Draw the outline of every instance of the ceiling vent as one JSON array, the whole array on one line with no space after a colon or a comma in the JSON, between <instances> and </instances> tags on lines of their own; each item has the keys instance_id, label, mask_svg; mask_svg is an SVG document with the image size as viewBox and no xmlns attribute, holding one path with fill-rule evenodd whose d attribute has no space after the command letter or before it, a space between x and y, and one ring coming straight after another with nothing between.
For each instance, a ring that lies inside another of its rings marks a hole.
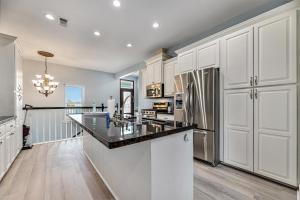
<instances>
[{"instance_id":1,"label":"ceiling vent","mask_svg":"<svg viewBox=\"0 0 300 200\"><path fill-rule=\"evenodd\" d=\"M67 27L68 23L68 20L60 17L59 20L59 24L64 27Z\"/></svg>"}]
</instances>

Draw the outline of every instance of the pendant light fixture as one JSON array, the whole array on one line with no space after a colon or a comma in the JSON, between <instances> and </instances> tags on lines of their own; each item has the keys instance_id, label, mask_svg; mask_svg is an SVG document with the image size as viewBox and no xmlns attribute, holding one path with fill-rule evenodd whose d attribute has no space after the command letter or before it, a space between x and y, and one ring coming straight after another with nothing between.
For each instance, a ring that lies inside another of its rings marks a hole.
<instances>
[{"instance_id":1,"label":"pendant light fixture","mask_svg":"<svg viewBox=\"0 0 300 200\"><path fill-rule=\"evenodd\" d=\"M45 57L45 73L42 75L34 75L36 76L36 80L32 80L32 82L34 86L40 94L42 94L48 97L48 95L53 93L58 86L59 84L59 82L54 82L54 77L49 74L48 73L47 58L52 57L54 57L54 54L48 52L42 51L38 51L38 54L44 57Z\"/></svg>"}]
</instances>

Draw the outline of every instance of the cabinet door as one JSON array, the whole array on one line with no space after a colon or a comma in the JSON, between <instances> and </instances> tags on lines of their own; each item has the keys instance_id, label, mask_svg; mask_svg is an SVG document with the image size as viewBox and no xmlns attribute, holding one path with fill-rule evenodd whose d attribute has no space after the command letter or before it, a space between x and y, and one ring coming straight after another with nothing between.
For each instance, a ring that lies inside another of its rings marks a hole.
<instances>
[{"instance_id":1,"label":"cabinet door","mask_svg":"<svg viewBox=\"0 0 300 200\"><path fill-rule=\"evenodd\" d=\"M1 180L6 170L6 154L5 141L5 137L7 136L3 135L4 136L0 137L0 180Z\"/></svg>"},{"instance_id":2,"label":"cabinet door","mask_svg":"<svg viewBox=\"0 0 300 200\"><path fill-rule=\"evenodd\" d=\"M192 49L192 50L187 51L178 55L178 68L180 73L186 72L189 71L196 69L196 49Z\"/></svg>"},{"instance_id":3,"label":"cabinet door","mask_svg":"<svg viewBox=\"0 0 300 200\"><path fill-rule=\"evenodd\" d=\"M296 74L297 62L296 47L297 43L296 36L296 12L290 12L290 13L273 18L262 22L254 26L254 72L256 81L258 86L269 85L274 85L290 83L296 83Z\"/></svg>"},{"instance_id":4,"label":"cabinet door","mask_svg":"<svg viewBox=\"0 0 300 200\"><path fill-rule=\"evenodd\" d=\"M175 62L171 62L164 65L164 92L165 96L172 96L174 93L174 86L175 66Z\"/></svg>"},{"instance_id":5,"label":"cabinet door","mask_svg":"<svg viewBox=\"0 0 300 200\"><path fill-rule=\"evenodd\" d=\"M224 161L229 164L246 170L253 171L253 89L240 89L238 90L228 90L224 92Z\"/></svg>"},{"instance_id":6,"label":"cabinet door","mask_svg":"<svg viewBox=\"0 0 300 200\"><path fill-rule=\"evenodd\" d=\"M244 88L253 86L253 27L238 31L232 34L223 37L221 45L222 51L222 58L221 65L224 71L224 89L239 88Z\"/></svg>"},{"instance_id":7,"label":"cabinet door","mask_svg":"<svg viewBox=\"0 0 300 200\"><path fill-rule=\"evenodd\" d=\"M297 163L297 102L296 85L287 85L289 86L265 87L255 89L254 114L255 112L254 123L254 139L255 149L254 154L255 162L254 170L256 173L284 182L296 186L297 181L296 177Z\"/></svg>"},{"instance_id":8,"label":"cabinet door","mask_svg":"<svg viewBox=\"0 0 300 200\"><path fill-rule=\"evenodd\" d=\"M147 69L143 69L142 71L141 69L141 80L142 94L145 99L146 96L146 87L148 83L147 73Z\"/></svg>"},{"instance_id":9,"label":"cabinet door","mask_svg":"<svg viewBox=\"0 0 300 200\"><path fill-rule=\"evenodd\" d=\"M198 68L215 67L219 67L219 50L220 52L219 45L219 40L217 40L200 46L197 49L197 66Z\"/></svg>"},{"instance_id":10,"label":"cabinet door","mask_svg":"<svg viewBox=\"0 0 300 200\"><path fill-rule=\"evenodd\" d=\"M5 149L6 155L5 160L4 164L5 162L5 169L8 169L11 163L12 152L11 147L11 134L9 131L7 134L6 132L5 141Z\"/></svg>"},{"instance_id":11,"label":"cabinet door","mask_svg":"<svg viewBox=\"0 0 300 200\"><path fill-rule=\"evenodd\" d=\"M153 84L154 82L154 66L155 65L151 64L147 66L147 85Z\"/></svg>"},{"instance_id":12,"label":"cabinet door","mask_svg":"<svg viewBox=\"0 0 300 200\"><path fill-rule=\"evenodd\" d=\"M157 61L152 64L154 69L153 71L154 71L153 77L154 83L162 83L163 81L163 76L162 78L163 72L162 61L160 60L158 61Z\"/></svg>"}]
</instances>

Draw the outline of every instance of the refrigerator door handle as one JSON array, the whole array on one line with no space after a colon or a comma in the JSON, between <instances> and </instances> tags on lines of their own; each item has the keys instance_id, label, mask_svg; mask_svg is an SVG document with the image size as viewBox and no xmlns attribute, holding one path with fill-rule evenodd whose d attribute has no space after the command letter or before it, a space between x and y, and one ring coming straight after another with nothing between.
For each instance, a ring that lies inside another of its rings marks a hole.
<instances>
[{"instance_id":1,"label":"refrigerator door handle","mask_svg":"<svg viewBox=\"0 0 300 200\"><path fill-rule=\"evenodd\" d=\"M187 95L185 95L185 100L184 105L186 106L184 106L186 110L185 113L185 119L186 117L185 121L188 122L189 122L189 117L190 107L189 102L190 98L189 95L190 85L188 82L186 87L187 91Z\"/></svg>"},{"instance_id":2,"label":"refrigerator door handle","mask_svg":"<svg viewBox=\"0 0 300 200\"><path fill-rule=\"evenodd\" d=\"M190 103L189 101L190 105L190 108L194 108L194 92L193 87L194 89L194 83L191 83L190 90L190 96L189 94L190 98ZM190 109L190 120L191 118L190 122L193 123L194 123L194 110L192 109Z\"/></svg>"}]
</instances>

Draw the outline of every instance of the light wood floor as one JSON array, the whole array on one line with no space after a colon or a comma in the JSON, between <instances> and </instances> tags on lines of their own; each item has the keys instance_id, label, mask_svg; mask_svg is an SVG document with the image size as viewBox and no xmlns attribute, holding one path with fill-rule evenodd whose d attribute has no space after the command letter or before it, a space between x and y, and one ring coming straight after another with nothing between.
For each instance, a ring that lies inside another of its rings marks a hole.
<instances>
[{"instance_id":1,"label":"light wood floor","mask_svg":"<svg viewBox=\"0 0 300 200\"><path fill-rule=\"evenodd\" d=\"M96 200L113 200L112 196L83 153L80 140L70 140L66 141L33 146L35 147L31 150L23 151L19 156L6 176L0 184L0 199L3 200ZM208 166L195 160L194 200L250 200L254 199L259 200L296 200L296 191L278 185L244 173L221 165L215 168Z\"/></svg>"}]
</instances>

